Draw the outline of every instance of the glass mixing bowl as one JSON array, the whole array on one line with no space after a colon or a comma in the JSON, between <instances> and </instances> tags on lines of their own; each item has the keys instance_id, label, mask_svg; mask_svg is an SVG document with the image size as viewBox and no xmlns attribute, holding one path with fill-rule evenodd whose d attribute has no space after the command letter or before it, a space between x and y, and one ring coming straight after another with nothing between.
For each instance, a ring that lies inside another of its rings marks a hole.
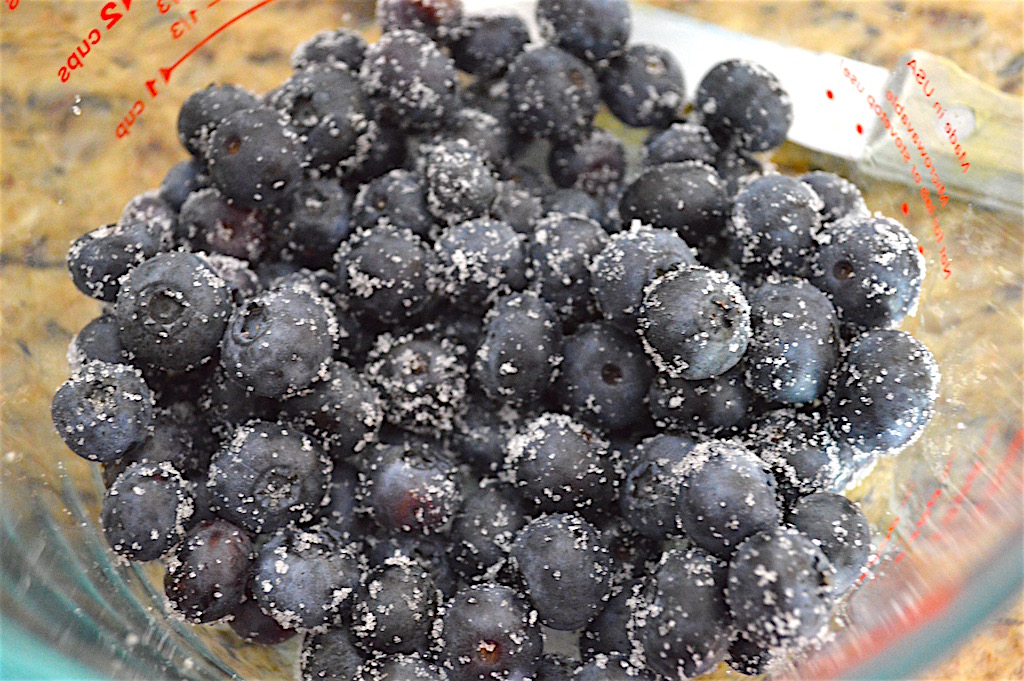
<instances>
[{"instance_id":1,"label":"glass mixing bowl","mask_svg":"<svg viewBox=\"0 0 1024 681\"><path fill-rule=\"evenodd\" d=\"M96 468L68 452L53 430L48 412L52 394L68 374L65 350L73 334L98 313L100 307L74 290L63 263L70 239L112 219L132 196L158 185L169 166L185 157L175 138L176 109L188 94L212 81L235 82L262 93L287 78L289 51L321 28L363 24L372 14L371 2L138 0L110 2L4 0L1 4L3 250L0 259L0 304L3 312L2 357L0 616L0 676L9 678L292 678L299 641L271 648L247 647L226 626L192 627L167 616L158 566L120 563L106 546L96 523L103 492ZM799 666L778 673L801 677L900 678L926 669L1019 592L1024 572L1022 493L1022 347L1022 215L952 200L938 211L945 237L939 245L917 189L875 181L833 159L786 145L773 158L782 169L797 172L819 167L847 175L863 188L869 208L900 218L920 239L929 267L919 311L902 325L935 352L943 377L935 417L920 440L897 458L882 460L868 479L851 492L872 522L877 556L837 621L834 640ZM992 3L685 3L673 8L782 43L822 49L891 68L906 49L920 48L949 57L990 84L1020 96L1023 55L1020 5ZM259 4L259 8L218 34L178 65L168 83L159 73L227 19ZM60 74L78 48L85 52L63 83ZM943 245L950 262L950 278L944 278L939 256Z\"/></svg>"}]
</instances>

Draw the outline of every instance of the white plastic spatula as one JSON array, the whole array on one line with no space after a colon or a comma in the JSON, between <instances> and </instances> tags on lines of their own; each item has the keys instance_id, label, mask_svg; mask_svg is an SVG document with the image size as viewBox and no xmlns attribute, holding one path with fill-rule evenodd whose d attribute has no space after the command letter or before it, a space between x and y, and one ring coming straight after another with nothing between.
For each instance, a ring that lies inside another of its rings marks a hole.
<instances>
[{"instance_id":1,"label":"white plastic spatula","mask_svg":"<svg viewBox=\"0 0 1024 681\"><path fill-rule=\"evenodd\" d=\"M1022 101L985 85L948 60L922 51L913 51L898 60L891 70L832 54L785 46L661 9L634 4L631 41L657 44L670 50L682 65L690 101L703 75L714 65L727 59L742 58L758 62L773 72L792 99L794 116L788 139L802 146L852 161L863 171L877 177L929 189L937 205L943 193L993 208L1017 212L1024 208L1024 180L1022 170ZM466 13L514 13L524 18L536 38L535 0L463 0Z\"/></svg>"}]
</instances>

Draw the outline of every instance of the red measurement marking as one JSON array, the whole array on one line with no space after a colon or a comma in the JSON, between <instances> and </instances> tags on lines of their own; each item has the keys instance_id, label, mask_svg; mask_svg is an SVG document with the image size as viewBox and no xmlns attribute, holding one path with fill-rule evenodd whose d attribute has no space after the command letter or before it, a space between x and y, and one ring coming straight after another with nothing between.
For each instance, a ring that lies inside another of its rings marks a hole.
<instances>
[{"instance_id":1,"label":"red measurement marking","mask_svg":"<svg viewBox=\"0 0 1024 681\"><path fill-rule=\"evenodd\" d=\"M863 128L861 124L857 124L856 127L857 133L859 134L863 134Z\"/></svg>"},{"instance_id":2,"label":"red measurement marking","mask_svg":"<svg viewBox=\"0 0 1024 681\"><path fill-rule=\"evenodd\" d=\"M98 44L103 36L99 27L90 30L82 41L75 48L66 59L65 63L58 68L58 77L62 83L68 82L74 70L85 67L84 60L91 51L92 47ZM118 8L118 4L112 1L102 5L99 14L100 20L104 23L105 29L109 32L120 20L124 15ZM133 0L120 0L125 12L129 11ZM16 1L11 9L18 5Z\"/></svg>"},{"instance_id":3,"label":"red measurement marking","mask_svg":"<svg viewBox=\"0 0 1024 681\"><path fill-rule=\"evenodd\" d=\"M909 212L909 208L908 203L904 202L901 207L901 209L904 215L907 215Z\"/></svg>"},{"instance_id":4,"label":"red measurement marking","mask_svg":"<svg viewBox=\"0 0 1024 681\"><path fill-rule=\"evenodd\" d=\"M834 98L834 95L832 91L831 90L827 90L826 93L827 98L831 100L832 99Z\"/></svg>"},{"instance_id":5,"label":"red measurement marking","mask_svg":"<svg viewBox=\"0 0 1024 681\"><path fill-rule=\"evenodd\" d=\"M925 252L922 245L921 247L919 244L918 249L919 251L923 256Z\"/></svg>"},{"instance_id":6,"label":"red measurement marking","mask_svg":"<svg viewBox=\"0 0 1024 681\"><path fill-rule=\"evenodd\" d=\"M7 4L9 10L13 10L17 8L19 4L20 0L6 0L6 4Z\"/></svg>"},{"instance_id":7,"label":"red measurement marking","mask_svg":"<svg viewBox=\"0 0 1024 681\"><path fill-rule=\"evenodd\" d=\"M208 3L207 8L211 8L220 2L220 0L210 0L212 1Z\"/></svg>"},{"instance_id":8,"label":"red measurement marking","mask_svg":"<svg viewBox=\"0 0 1024 681\"><path fill-rule=\"evenodd\" d=\"M1014 462L1024 443L1024 429L1020 429L1016 434L1001 462L996 471L993 479L983 495L984 499L989 500L993 494L1004 482L1011 464Z\"/></svg>"}]
</instances>

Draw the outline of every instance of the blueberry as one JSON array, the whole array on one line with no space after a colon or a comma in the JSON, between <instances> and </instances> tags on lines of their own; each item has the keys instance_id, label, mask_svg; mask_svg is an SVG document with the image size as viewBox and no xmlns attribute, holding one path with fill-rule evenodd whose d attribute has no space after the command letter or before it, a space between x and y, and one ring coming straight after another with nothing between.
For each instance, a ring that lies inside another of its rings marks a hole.
<instances>
[{"instance_id":1,"label":"blueberry","mask_svg":"<svg viewBox=\"0 0 1024 681\"><path fill-rule=\"evenodd\" d=\"M457 72L451 58L444 54L430 38L414 30L401 28L385 32L378 41L369 47L360 72L363 88L372 103L379 121L408 131L421 131L437 129L454 112L459 99ZM407 0L386 0L379 5L410 4Z\"/></svg>"},{"instance_id":2,"label":"blueberry","mask_svg":"<svg viewBox=\"0 0 1024 681\"><path fill-rule=\"evenodd\" d=\"M594 129L588 137L574 144L553 145L548 160L548 167L552 178L558 186L565 188L575 188L592 195L602 196L611 192L625 175L627 161L624 144L610 133L601 129Z\"/></svg>"},{"instance_id":3,"label":"blueberry","mask_svg":"<svg viewBox=\"0 0 1024 681\"><path fill-rule=\"evenodd\" d=\"M273 535L260 549L252 567L254 596L263 611L271 616L283 627L302 630L321 630L347 616L363 573L362 561L357 545L337 545L333 537L315 530L296 530L285 528Z\"/></svg>"},{"instance_id":4,"label":"blueberry","mask_svg":"<svg viewBox=\"0 0 1024 681\"><path fill-rule=\"evenodd\" d=\"M524 406L534 404L540 399L554 378L556 370L561 361L563 339L560 323L551 305L532 292L514 294L500 299L485 316L485 336L476 353L473 376L490 398L500 403Z\"/></svg>"},{"instance_id":5,"label":"blueberry","mask_svg":"<svg viewBox=\"0 0 1024 681\"><path fill-rule=\"evenodd\" d=\"M925 271L925 257L917 250L917 241L905 227L894 219L879 216L861 217L854 215L834 222L823 228L820 239L822 243L811 267L811 282L831 297L841 322L856 329L893 327L917 308Z\"/></svg>"},{"instance_id":6,"label":"blueberry","mask_svg":"<svg viewBox=\"0 0 1024 681\"><path fill-rule=\"evenodd\" d=\"M592 62L600 62L620 53L629 39L632 24L630 8L627 0L540 0L537 5L537 20L545 40L564 49L582 59Z\"/></svg>"},{"instance_id":7,"label":"blueberry","mask_svg":"<svg viewBox=\"0 0 1024 681\"><path fill-rule=\"evenodd\" d=\"M591 317L596 306L591 291L591 279L590 270L593 259L608 244L608 236L597 222L581 216L552 213L537 223L529 248L534 272L534 281L540 295L552 305L563 320L573 326Z\"/></svg>"},{"instance_id":8,"label":"blueberry","mask_svg":"<svg viewBox=\"0 0 1024 681\"><path fill-rule=\"evenodd\" d=\"M448 543L445 537L435 534L428 535L416 534L400 534L393 536L380 538L369 547L368 555L372 566L383 565L389 558L406 557L412 559L429 574L434 585L446 597L451 597L455 592L458 585L458 576L453 570L448 557Z\"/></svg>"},{"instance_id":9,"label":"blueberry","mask_svg":"<svg viewBox=\"0 0 1024 681\"><path fill-rule=\"evenodd\" d=\"M519 433L509 441L505 466L512 476L525 501L545 512L569 512L577 509L602 508L614 497L612 465L608 452L608 443L566 415L546 413L527 422Z\"/></svg>"},{"instance_id":10,"label":"blueberry","mask_svg":"<svg viewBox=\"0 0 1024 681\"><path fill-rule=\"evenodd\" d=\"M100 361L112 364L128 364L128 356L120 341L118 334L119 324L113 315L104 313L92 320L76 334L68 348L68 359L73 371L90 361Z\"/></svg>"},{"instance_id":11,"label":"blueberry","mask_svg":"<svg viewBox=\"0 0 1024 681\"><path fill-rule=\"evenodd\" d=\"M577 681L655 681L655 677L649 670L636 666L626 654L617 652L608 655L599 654L578 669L571 678Z\"/></svg>"},{"instance_id":12,"label":"blueberry","mask_svg":"<svg viewBox=\"0 0 1024 681\"><path fill-rule=\"evenodd\" d=\"M378 0L376 8L376 18L382 30L386 32L401 29L408 29L420 32L434 39L446 39L452 36L460 26L462 15L462 0Z\"/></svg>"},{"instance_id":13,"label":"blueberry","mask_svg":"<svg viewBox=\"0 0 1024 681\"><path fill-rule=\"evenodd\" d=\"M710 671L725 657L733 633L731 616L724 597L727 577L727 564L695 547L685 552L671 550L664 554L650 586L648 611L644 614L639 631L649 668L670 678L693 678Z\"/></svg>"},{"instance_id":14,"label":"blueberry","mask_svg":"<svg viewBox=\"0 0 1024 681\"><path fill-rule=\"evenodd\" d=\"M358 71L364 59L368 44L359 33L345 29L322 30L297 47L291 55L290 62L293 69L300 70L312 64L343 64L353 71Z\"/></svg>"},{"instance_id":15,"label":"blueberry","mask_svg":"<svg viewBox=\"0 0 1024 681\"><path fill-rule=\"evenodd\" d=\"M296 630L282 627L274 618L264 613L253 594L253 585L250 579L244 599L232 612L228 623L233 631L246 642L259 645L277 645L295 636Z\"/></svg>"},{"instance_id":16,"label":"blueberry","mask_svg":"<svg viewBox=\"0 0 1024 681\"><path fill-rule=\"evenodd\" d=\"M501 295L523 289L527 282L527 256L524 237L507 224L490 218L478 218L455 224L443 230L434 245L438 256L442 289L460 309L480 311L488 307Z\"/></svg>"},{"instance_id":17,"label":"blueberry","mask_svg":"<svg viewBox=\"0 0 1024 681\"><path fill-rule=\"evenodd\" d=\"M51 404L51 415L57 433L74 453L91 461L110 462L143 443L152 430L154 400L152 392L137 369L128 365L93 361L81 366L57 391Z\"/></svg>"},{"instance_id":18,"label":"blueberry","mask_svg":"<svg viewBox=\"0 0 1024 681\"><path fill-rule=\"evenodd\" d=\"M719 152L714 164L716 170L725 185L728 196L734 200L740 190L748 184L769 172L769 167L753 153L740 149L726 148Z\"/></svg>"},{"instance_id":19,"label":"blueberry","mask_svg":"<svg viewBox=\"0 0 1024 681\"><path fill-rule=\"evenodd\" d=\"M431 641L431 626L436 615L440 596L429 573L413 559L405 556L390 557L368 573L355 597L352 610L352 630L358 643L368 650L390 654L409 653L427 649Z\"/></svg>"},{"instance_id":20,"label":"blueberry","mask_svg":"<svg viewBox=\"0 0 1024 681\"><path fill-rule=\"evenodd\" d=\"M715 435L737 431L747 424L750 413L758 407L757 397L745 384L741 364L714 378L692 381L681 378L672 378L664 374L659 374L652 383L648 394L649 410L658 426L699 435Z\"/></svg>"},{"instance_id":21,"label":"blueberry","mask_svg":"<svg viewBox=\"0 0 1024 681\"><path fill-rule=\"evenodd\" d=\"M720 558L728 558L743 540L753 534L780 524L781 514L776 497L776 483L763 462L737 441L709 440L695 445L673 472L682 476L678 507L683 529L695 545Z\"/></svg>"},{"instance_id":22,"label":"blueberry","mask_svg":"<svg viewBox=\"0 0 1024 681\"><path fill-rule=\"evenodd\" d=\"M455 566L462 576L468 580L480 577L502 562L507 556L517 532L525 525L527 520L515 499L493 484L485 486L481 484L467 497L452 526L450 555Z\"/></svg>"},{"instance_id":23,"label":"blueberry","mask_svg":"<svg viewBox=\"0 0 1024 681\"><path fill-rule=\"evenodd\" d=\"M387 326L393 326L409 321L428 308L435 300L437 260L435 254L411 230L381 225L358 233L342 245L336 257L339 294L345 296L351 309Z\"/></svg>"},{"instance_id":24,"label":"blueberry","mask_svg":"<svg viewBox=\"0 0 1024 681\"><path fill-rule=\"evenodd\" d=\"M68 251L67 262L75 286L87 295L105 302L115 302L124 276L141 263L169 249L172 243L171 225L154 222L128 225L120 223L107 225L88 232L74 241Z\"/></svg>"},{"instance_id":25,"label":"blueberry","mask_svg":"<svg viewBox=\"0 0 1024 681\"><path fill-rule=\"evenodd\" d=\"M377 345L368 359L366 374L371 383L377 387L384 399L384 414L389 422L412 431L429 433L452 431L456 419L463 410L466 391L466 368L457 354L458 348L446 339L436 341L405 336L397 338L385 334L378 338Z\"/></svg>"},{"instance_id":26,"label":"blueberry","mask_svg":"<svg viewBox=\"0 0 1024 681\"><path fill-rule=\"evenodd\" d=\"M385 531L424 534L446 532L462 498L455 469L446 452L434 445L423 442L414 442L403 445L381 445L377 448L359 492L376 523Z\"/></svg>"},{"instance_id":27,"label":"blueberry","mask_svg":"<svg viewBox=\"0 0 1024 681\"><path fill-rule=\"evenodd\" d=\"M582 325L571 335L565 339L564 356L556 388L561 404L580 419L607 430L620 430L628 427L643 416L647 409L644 400L655 371L637 338L606 323L588 323Z\"/></svg>"},{"instance_id":28,"label":"blueberry","mask_svg":"<svg viewBox=\"0 0 1024 681\"><path fill-rule=\"evenodd\" d=\"M615 591L631 580L642 578L646 574L649 563L660 555L663 542L646 537L613 508L603 518L599 518L595 523L606 543L613 561L612 584ZM621 466L621 473L628 473L636 465L635 461ZM617 451L620 446L616 444L616 453L625 459L626 455Z\"/></svg>"},{"instance_id":29,"label":"blueberry","mask_svg":"<svg viewBox=\"0 0 1024 681\"><path fill-rule=\"evenodd\" d=\"M253 262L258 261L265 251L268 239L268 227L265 215L259 211L235 205L216 188L206 187L192 193L181 207L178 229L179 242L190 244L194 249L214 252Z\"/></svg>"},{"instance_id":30,"label":"blueberry","mask_svg":"<svg viewBox=\"0 0 1024 681\"><path fill-rule=\"evenodd\" d=\"M186 535L168 562L168 568L163 581L164 591L174 610L188 621L194 623L213 622L229 615L244 599L249 570L255 555L252 539L245 531L223 519L201 522Z\"/></svg>"},{"instance_id":31,"label":"blueberry","mask_svg":"<svg viewBox=\"0 0 1024 681\"><path fill-rule=\"evenodd\" d=\"M364 449L367 444L374 441L383 420L383 405L380 395L363 376L342 362L331 361L327 378L316 382L300 394L285 400L281 404L282 413L290 417L307 432L314 435L329 448L335 458L346 458Z\"/></svg>"},{"instance_id":32,"label":"blueberry","mask_svg":"<svg viewBox=\"0 0 1024 681\"><path fill-rule=\"evenodd\" d=\"M260 106L236 111L222 121L213 133L204 151L211 178L217 187L232 201L245 208L264 208L282 204L302 177L301 161L305 152L296 132L288 126L283 115L270 107Z\"/></svg>"},{"instance_id":33,"label":"blueberry","mask_svg":"<svg viewBox=\"0 0 1024 681\"><path fill-rule=\"evenodd\" d=\"M331 268L334 254L340 245L349 235L352 228L351 214L352 196L333 180L319 179L301 183L292 195L287 213L278 223L276 237L279 243L284 243L284 256L309 268Z\"/></svg>"},{"instance_id":34,"label":"blueberry","mask_svg":"<svg viewBox=\"0 0 1024 681\"><path fill-rule=\"evenodd\" d=\"M369 229L384 221L392 225L407 228L421 238L430 238L434 221L426 202L426 190L423 180L419 175L403 169L395 169L370 181L361 187L353 202L351 220L354 226L361 229Z\"/></svg>"},{"instance_id":35,"label":"blueberry","mask_svg":"<svg viewBox=\"0 0 1024 681\"><path fill-rule=\"evenodd\" d=\"M206 147L212 134L222 121L235 112L257 106L259 102L258 97L245 89L232 85L211 85L190 95L181 106L177 122L178 137L183 146L196 158L203 158Z\"/></svg>"},{"instance_id":36,"label":"blueberry","mask_svg":"<svg viewBox=\"0 0 1024 681\"><path fill-rule=\"evenodd\" d=\"M518 414L510 408L500 409L492 408L483 400L471 400L464 415L456 422L456 429L453 435L452 445L461 462L469 465L477 475L484 476L498 472L503 465L507 443L515 431Z\"/></svg>"},{"instance_id":37,"label":"blueberry","mask_svg":"<svg viewBox=\"0 0 1024 681\"><path fill-rule=\"evenodd\" d=\"M730 562L725 596L737 630L763 649L801 649L819 637L827 626L833 603L834 569L826 557L810 538L792 528L774 527L757 532L740 544Z\"/></svg>"},{"instance_id":38,"label":"blueberry","mask_svg":"<svg viewBox=\"0 0 1024 681\"><path fill-rule=\"evenodd\" d=\"M362 681L359 672L364 660L363 655L351 640L351 635L347 627L337 627L306 637L303 643L300 659L300 670L302 681Z\"/></svg>"},{"instance_id":39,"label":"blueberry","mask_svg":"<svg viewBox=\"0 0 1024 681\"><path fill-rule=\"evenodd\" d=\"M514 129L527 137L538 137L561 143L572 143L584 138L590 131L599 105L599 90L595 76L588 65L571 54L554 46L545 46L521 52L512 63L506 76L510 101L509 118Z\"/></svg>"},{"instance_id":40,"label":"blueberry","mask_svg":"<svg viewBox=\"0 0 1024 681\"><path fill-rule=\"evenodd\" d=\"M274 399L259 396L250 391L222 368L218 366L211 378L204 384L196 401L197 406L207 418L214 432L221 438L230 437L238 427L253 419L272 420L278 415L278 402Z\"/></svg>"},{"instance_id":41,"label":"blueberry","mask_svg":"<svg viewBox=\"0 0 1024 681\"><path fill-rule=\"evenodd\" d=\"M456 66L463 71L474 75L481 80L488 80L502 76L515 58L530 41L529 33L522 19L517 15L474 15L464 17L451 44L451 50Z\"/></svg>"},{"instance_id":42,"label":"blueberry","mask_svg":"<svg viewBox=\"0 0 1024 681\"><path fill-rule=\"evenodd\" d=\"M509 158L511 141L507 121L499 118L491 113L474 108L463 106L440 131L434 134L428 143L439 144L452 141L465 140L487 165L493 168L500 168Z\"/></svg>"},{"instance_id":43,"label":"blueberry","mask_svg":"<svg viewBox=\"0 0 1024 681\"><path fill-rule=\"evenodd\" d=\"M689 437L660 434L643 441L639 446L640 458L627 477L620 501L622 515L642 535L653 539L662 540L681 533L682 527L680 496L683 480L681 464L695 444Z\"/></svg>"},{"instance_id":44,"label":"blueberry","mask_svg":"<svg viewBox=\"0 0 1024 681\"><path fill-rule=\"evenodd\" d=\"M542 201L543 209L549 214L553 213L586 218L600 223L604 216L604 211L601 203L594 197L580 189L572 188L561 188L553 191L544 196Z\"/></svg>"},{"instance_id":45,"label":"blueberry","mask_svg":"<svg viewBox=\"0 0 1024 681\"><path fill-rule=\"evenodd\" d=\"M835 488L840 469L840 448L828 430L824 419L817 413L804 414L790 409L783 409L766 414L751 427L746 439L749 448L770 467L775 477L780 495L788 508L800 497L821 490L831 490Z\"/></svg>"},{"instance_id":46,"label":"blueberry","mask_svg":"<svg viewBox=\"0 0 1024 681\"><path fill-rule=\"evenodd\" d=\"M431 213L438 221L452 225L484 215L495 198L497 190L497 179L485 162L481 154L466 139L455 139L426 147L423 158L427 205Z\"/></svg>"},{"instance_id":47,"label":"blueberry","mask_svg":"<svg viewBox=\"0 0 1024 681\"><path fill-rule=\"evenodd\" d=\"M467 586L459 591L448 604L440 620L441 659L451 681L465 681L500 678L514 671L530 674L536 669L542 650L540 628L536 622L537 613L531 610L523 597L511 588L491 583Z\"/></svg>"},{"instance_id":48,"label":"blueberry","mask_svg":"<svg viewBox=\"0 0 1024 681\"><path fill-rule=\"evenodd\" d=\"M591 285L593 294L605 318L632 333L636 328L638 311L642 302L644 289L651 280L681 265L697 265L697 260L693 251L674 231L654 228L634 222L629 230L614 234L602 251L594 257L591 270Z\"/></svg>"},{"instance_id":49,"label":"blueberry","mask_svg":"<svg viewBox=\"0 0 1024 681\"><path fill-rule=\"evenodd\" d=\"M490 210L491 216L508 224L521 234L532 234L535 224L543 217L544 209L541 199L523 188L517 183L510 181L500 181L498 186L495 198Z\"/></svg>"},{"instance_id":50,"label":"blueberry","mask_svg":"<svg viewBox=\"0 0 1024 681\"><path fill-rule=\"evenodd\" d=\"M575 661L566 657L546 653L541 658L537 669L533 677L533 681L570 681L571 677L577 666Z\"/></svg>"},{"instance_id":51,"label":"blueberry","mask_svg":"<svg viewBox=\"0 0 1024 681\"><path fill-rule=\"evenodd\" d=\"M672 53L663 47L645 44L633 44L621 55L611 60L601 79L602 97L614 115L627 125L634 127L666 128L677 116L685 102L684 77L680 66Z\"/></svg>"},{"instance_id":52,"label":"blueberry","mask_svg":"<svg viewBox=\"0 0 1024 681\"><path fill-rule=\"evenodd\" d=\"M245 300L254 296L261 285L257 274L246 261L219 253L200 253L198 254L215 273L222 279L228 287L232 301L236 305L242 304Z\"/></svg>"},{"instance_id":53,"label":"blueberry","mask_svg":"<svg viewBox=\"0 0 1024 681\"><path fill-rule=\"evenodd\" d=\"M940 378L933 354L909 333L896 330L868 331L856 338L847 349L832 378L827 404L827 412L832 430L840 444L848 446L859 452L896 453L917 439L933 414Z\"/></svg>"},{"instance_id":54,"label":"blueberry","mask_svg":"<svg viewBox=\"0 0 1024 681\"><path fill-rule=\"evenodd\" d=\"M157 409L154 413L152 433L148 439L129 453L128 458L134 461L145 462L154 465L167 463L186 480L196 481L206 474L213 451L218 447L218 441L203 418L198 415L197 410L190 402L176 404L169 409Z\"/></svg>"},{"instance_id":55,"label":"blueberry","mask_svg":"<svg viewBox=\"0 0 1024 681\"><path fill-rule=\"evenodd\" d=\"M364 681L447 681L447 676L436 666L418 652L410 654L387 655L369 660L361 667L357 678Z\"/></svg>"},{"instance_id":56,"label":"blueberry","mask_svg":"<svg viewBox=\"0 0 1024 681\"><path fill-rule=\"evenodd\" d=\"M210 489L213 509L217 515L254 532L272 532L290 522L312 514L323 503L330 478L331 464L321 447L306 435L293 428L268 422L253 421L238 428L234 434L211 459L207 485Z\"/></svg>"},{"instance_id":57,"label":"blueberry","mask_svg":"<svg viewBox=\"0 0 1024 681\"><path fill-rule=\"evenodd\" d=\"M808 185L794 178L776 174L769 174L754 180L739 190L734 204L729 229L733 259L743 267L746 275L753 278L770 274L806 276L808 259L815 252L815 239L821 228L819 211L823 208L821 200Z\"/></svg>"},{"instance_id":58,"label":"blueberry","mask_svg":"<svg viewBox=\"0 0 1024 681\"><path fill-rule=\"evenodd\" d=\"M713 247L722 241L729 208L729 200L724 184L713 168L697 161L689 161L678 163L665 163L648 168L626 188L620 200L619 208L623 224L629 224L634 220L656 227L671 229L677 232L687 243L700 251L708 247Z\"/></svg>"},{"instance_id":59,"label":"blueberry","mask_svg":"<svg viewBox=\"0 0 1024 681\"><path fill-rule=\"evenodd\" d=\"M787 93L783 90L776 77L761 65L740 58L716 64L703 78L697 90L694 108L702 114L703 122L721 147L733 145L741 149L756 152L766 151L778 147L784 142L792 120L792 103Z\"/></svg>"},{"instance_id":60,"label":"blueberry","mask_svg":"<svg viewBox=\"0 0 1024 681\"><path fill-rule=\"evenodd\" d=\"M190 486L169 463L136 462L128 466L110 487L104 500L100 518L105 538L115 552L131 560L147 561L157 559L174 547L185 533L186 525L194 512L194 501Z\"/></svg>"},{"instance_id":61,"label":"blueberry","mask_svg":"<svg viewBox=\"0 0 1024 681\"><path fill-rule=\"evenodd\" d=\"M739 287L723 272L699 266L681 266L656 278L646 287L639 315L639 331L645 349L659 370L674 378L698 380L721 375L739 362L747 347L750 335L750 306Z\"/></svg>"},{"instance_id":62,"label":"blueberry","mask_svg":"<svg viewBox=\"0 0 1024 681\"><path fill-rule=\"evenodd\" d=\"M749 343L742 362L747 385L766 400L788 404L808 403L825 395L830 375L838 360L840 339L838 318L826 295L805 280L788 278L778 281L770 280L749 294L751 331Z\"/></svg>"},{"instance_id":63,"label":"blueberry","mask_svg":"<svg viewBox=\"0 0 1024 681\"><path fill-rule=\"evenodd\" d=\"M644 152L644 161L647 166L689 161L697 161L709 165L715 165L719 150L710 133L706 128L698 123L688 121L673 123L666 129L650 136L645 143Z\"/></svg>"},{"instance_id":64,"label":"blueberry","mask_svg":"<svg viewBox=\"0 0 1024 681\"><path fill-rule=\"evenodd\" d=\"M822 201L822 206L819 211L822 223L827 224L848 216L868 217L870 214L859 188L848 180L833 173L822 171L814 171L801 175L798 179L810 186Z\"/></svg>"},{"instance_id":65,"label":"blueberry","mask_svg":"<svg viewBox=\"0 0 1024 681\"><path fill-rule=\"evenodd\" d=\"M357 73L344 64L332 63L315 63L294 72L290 78L266 97L268 104L286 115L290 125L299 135L305 151L304 162L323 173L329 173L355 155L360 138L367 132L367 120L370 114L370 105L362 90Z\"/></svg>"},{"instance_id":66,"label":"blueberry","mask_svg":"<svg viewBox=\"0 0 1024 681\"><path fill-rule=\"evenodd\" d=\"M802 498L794 505L787 518L789 524L812 539L820 548L835 570L834 587L837 594L845 593L858 581L868 562L871 549L871 531L867 520L858 506L842 495L829 492L816 492Z\"/></svg>"},{"instance_id":67,"label":"blueberry","mask_svg":"<svg viewBox=\"0 0 1024 681\"><path fill-rule=\"evenodd\" d=\"M205 174L205 166L194 158L175 164L167 173L162 181L159 191L159 196L175 211L180 211L181 207L191 193L205 186L208 179Z\"/></svg>"},{"instance_id":68,"label":"blueberry","mask_svg":"<svg viewBox=\"0 0 1024 681\"><path fill-rule=\"evenodd\" d=\"M633 648L633 642L630 636L630 630L637 609L642 603L643 580L636 579L623 584L618 592L610 597L605 607L597 617L591 621L581 633L579 641L581 656L584 662L589 662L599 655L630 654Z\"/></svg>"}]
</instances>

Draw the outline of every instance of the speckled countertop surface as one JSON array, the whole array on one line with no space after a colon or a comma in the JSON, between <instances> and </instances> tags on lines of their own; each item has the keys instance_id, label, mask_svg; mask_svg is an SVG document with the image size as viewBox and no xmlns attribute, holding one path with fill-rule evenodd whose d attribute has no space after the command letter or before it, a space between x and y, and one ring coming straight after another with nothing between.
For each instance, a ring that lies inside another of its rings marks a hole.
<instances>
[{"instance_id":1,"label":"speckled countertop surface","mask_svg":"<svg viewBox=\"0 0 1024 681\"><path fill-rule=\"evenodd\" d=\"M57 73L69 54L97 23L101 3L82 0L21 0L17 9L8 10L9 0L0 3L0 269L0 393L2 449L30 457L58 446L47 416L50 396L67 374L64 350L73 333L96 315L98 308L75 291L62 267L67 244L74 236L114 219L128 198L158 185L168 167L184 157L173 134L177 108L186 95L213 80L241 83L257 91L268 90L287 76L290 49L320 28L336 26L372 11L372 1L338 2L279 0L251 16L190 59L152 101L145 92L145 83L192 39L172 40L171 23L197 8L196 35L253 2L226 0L208 11L204 0L136 0L121 24L110 29L64 85ZM1020 97L1024 64L1024 22L1021 2L692 2L658 3L697 17L785 43L842 53L856 59L889 66L909 47L922 47L951 58L985 82ZM923 673L929 679L1024 679L1024 603L1020 603L964 646L953 658ZM115 128L139 98L147 104L127 139L116 139ZM819 161L786 146L775 160L800 170ZM88 464L65 457L71 475L86 475ZM157 11L161 3L172 8L166 15ZM874 194L874 202L884 201L884 192Z\"/></svg>"}]
</instances>

